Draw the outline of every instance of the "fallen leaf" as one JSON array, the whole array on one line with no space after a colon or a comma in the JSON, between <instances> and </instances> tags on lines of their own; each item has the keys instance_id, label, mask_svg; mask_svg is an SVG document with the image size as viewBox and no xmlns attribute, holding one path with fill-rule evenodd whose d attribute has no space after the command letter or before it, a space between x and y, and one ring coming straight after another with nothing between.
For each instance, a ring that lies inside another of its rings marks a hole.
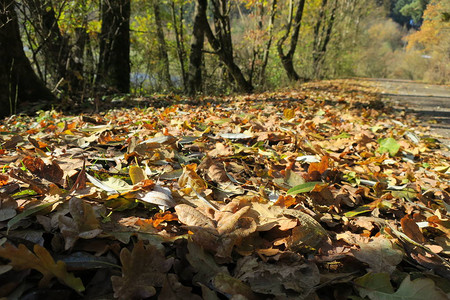
<instances>
[{"instance_id":1,"label":"fallen leaf","mask_svg":"<svg viewBox=\"0 0 450 300\"><path fill-rule=\"evenodd\" d=\"M352 250L353 255L359 260L368 264L370 272L377 273L386 272L390 274L396 270L396 266L402 261L403 255L402 251L394 248L391 241L383 237L374 237L367 243L359 243L360 249L358 250Z\"/></svg>"},{"instance_id":2,"label":"fallen leaf","mask_svg":"<svg viewBox=\"0 0 450 300\"><path fill-rule=\"evenodd\" d=\"M156 186L155 184L153 191L149 191L144 193L140 193L136 198L144 202L154 204L158 206L163 211L173 207L177 204L176 203L173 198L170 189L161 186L157 184Z\"/></svg>"},{"instance_id":3,"label":"fallen leaf","mask_svg":"<svg viewBox=\"0 0 450 300\"><path fill-rule=\"evenodd\" d=\"M23 163L28 170L35 175L48 180L55 183L60 183L64 175L64 172L54 160L49 163L45 163L41 158L27 156L23 159Z\"/></svg>"},{"instance_id":4,"label":"fallen leaf","mask_svg":"<svg viewBox=\"0 0 450 300\"><path fill-rule=\"evenodd\" d=\"M411 280L409 275L404 279L395 293L390 281L390 276L386 273L369 273L361 277L356 279L355 282L362 297L367 297L372 300L377 300L381 299L386 300L395 300L399 299L412 300L434 299L439 300L444 300L449 298L442 291L436 288L433 280L425 278L419 278L412 281Z\"/></svg>"},{"instance_id":5,"label":"fallen leaf","mask_svg":"<svg viewBox=\"0 0 450 300\"><path fill-rule=\"evenodd\" d=\"M390 138L383 139L379 139L378 142L380 146L377 151L381 153L389 153L390 156L393 157L397 154L400 149L400 145L395 139L390 137Z\"/></svg>"},{"instance_id":6,"label":"fallen leaf","mask_svg":"<svg viewBox=\"0 0 450 300\"><path fill-rule=\"evenodd\" d=\"M261 294L270 295L274 295L277 297L284 297L288 294L296 299L306 299L314 289L315 286L319 284L320 280L319 270L315 264L303 262L299 259L293 261L283 260L279 261L275 264L268 263L261 261L254 257L248 257L240 258L237 264L236 277L249 284L253 291Z\"/></svg>"},{"instance_id":7,"label":"fallen leaf","mask_svg":"<svg viewBox=\"0 0 450 300\"><path fill-rule=\"evenodd\" d=\"M111 276L114 292L114 297L125 300L132 299L141 299L151 297L157 293L155 287L162 287L164 283L166 274L172 266L173 262L173 258L166 259L163 253L154 246L150 244L145 246L143 241L138 241L131 252L127 249L123 248L120 253L120 258L122 265L122 276Z\"/></svg>"},{"instance_id":8,"label":"fallen leaf","mask_svg":"<svg viewBox=\"0 0 450 300\"><path fill-rule=\"evenodd\" d=\"M405 216L400 220L401 222L401 226L404 233L410 238L417 242L422 243L426 242L426 240L415 221L411 219L407 216Z\"/></svg>"},{"instance_id":9,"label":"fallen leaf","mask_svg":"<svg viewBox=\"0 0 450 300\"><path fill-rule=\"evenodd\" d=\"M61 261L57 261L56 263L48 251L40 245L34 245L34 253L29 250L21 243L17 248L8 243L0 247L0 256L10 260L10 264L17 270L34 269L40 272L43 276L39 283L39 287L48 287L52 278L56 277L60 282L70 287L78 292L84 291L84 287L80 278L76 278L73 274L67 272L65 263Z\"/></svg>"},{"instance_id":10,"label":"fallen leaf","mask_svg":"<svg viewBox=\"0 0 450 300\"><path fill-rule=\"evenodd\" d=\"M167 274L163 285L161 291L158 296L158 299L163 300L168 300L166 299L174 300L178 300L176 299L182 300L186 299L193 300L202 300L202 297L196 295L191 292L192 288L182 285L178 280L177 276L174 274Z\"/></svg>"},{"instance_id":11,"label":"fallen leaf","mask_svg":"<svg viewBox=\"0 0 450 300\"><path fill-rule=\"evenodd\" d=\"M324 183L318 181L314 181L312 182L307 182L293 187L287 191L287 194L290 195L295 195L301 193L306 193L312 191L315 187L316 185L320 185Z\"/></svg>"},{"instance_id":12,"label":"fallen leaf","mask_svg":"<svg viewBox=\"0 0 450 300\"><path fill-rule=\"evenodd\" d=\"M146 179L147 179L147 177L143 169L138 166L134 165L129 168L129 173L131 180L133 184L136 184Z\"/></svg>"},{"instance_id":13,"label":"fallen leaf","mask_svg":"<svg viewBox=\"0 0 450 300\"><path fill-rule=\"evenodd\" d=\"M58 220L60 229L65 241L65 250L69 249L73 247L75 243L79 238L86 239L91 239L99 235L102 231L99 220L96 219L95 213L91 205L90 205L81 199L73 197L69 201L69 210L72 218L62 215L59 216Z\"/></svg>"}]
</instances>

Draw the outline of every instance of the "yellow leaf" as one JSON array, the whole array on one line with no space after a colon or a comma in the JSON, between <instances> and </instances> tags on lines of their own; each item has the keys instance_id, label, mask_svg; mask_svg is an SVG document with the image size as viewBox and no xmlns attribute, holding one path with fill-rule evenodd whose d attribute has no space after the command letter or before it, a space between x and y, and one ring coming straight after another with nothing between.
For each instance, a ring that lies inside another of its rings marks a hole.
<instances>
[{"instance_id":1,"label":"yellow leaf","mask_svg":"<svg viewBox=\"0 0 450 300\"><path fill-rule=\"evenodd\" d=\"M288 108L284 109L283 114L283 115L286 120L290 120L290 119L294 118L295 114L295 111L293 109Z\"/></svg>"},{"instance_id":2,"label":"yellow leaf","mask_svg":"<svg viewBox=\"0 0 450 300\"><path fill-rule=\"evenodd\" d=\"M34 245L34 254L21 243L17 248L10 244L6 244L2 247L0 247L0 256L7 259L11 260L10 264L14 269L18 270L33 269L39 271L43 276L39 283L40 288L48 286L52 278L55 277L62 283L70 287L78 292L84 291L84 287L80 278L75 277L72 273L68 273L66 267L65 263L61 261L55 262L51 255L46 249L39 245Z\"/></svg>"},{"instance_id":3,"label":"yellow leaf","mask_svg":"<svg viewBox=\"0 0 450 300\"><path fill-rule=\"evenodd\" d=\"M135 184L147 179L147 177L143 169L138 166L134 165L129 168L129 173L132 183Z\"/></svg>"}]
</instances>

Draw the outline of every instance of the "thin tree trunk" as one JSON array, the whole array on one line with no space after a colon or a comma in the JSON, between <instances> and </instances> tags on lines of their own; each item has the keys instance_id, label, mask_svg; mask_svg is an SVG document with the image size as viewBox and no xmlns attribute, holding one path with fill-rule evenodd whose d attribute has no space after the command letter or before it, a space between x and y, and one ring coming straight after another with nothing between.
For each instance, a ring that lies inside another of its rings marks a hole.
<instances>
[{"instance_id":1,"label":"thin tree trunk","mask_svg":"<svg viewBox=\"0 0 450 300\"><path fill-rule=\"evenodd\" d=\"M130 25L130 8L131 10L130 0L102 0L101 3L102 24L100 38L100 48L99 63L97 77L97 83L103 86L104 91L108 89L115 92L128 93L130 90L130 33L129 29Z\"/></svg>"},{"instance_id":2,"label":"thin tree trunk","mask_svg":"<svg viewBox=\"0 0 450 300\"><path fill-rule=\"evenodd\" d=\"M279 57L290 81L297 81L301 79L295 70L293 63L293 59L298 41L301 24L305 2L305 0L297 0L297 10L293 21L293 4L292 0L291 0L290 5L290 14L288 24L286 25L287 29L285 35L278 41L277 45L277 49ZM292 34L290 40L290 47L287 53L285 55L283 48L284 43L288 38L292 28Z\"/></svg>"},{"instance_id":3,"label":"thin tree trunk","mask_svg":"<svg viewBox=\"0 0 450 300\"><path fill-rule=\"evenodd\" d=\"M327 4L327 0L322 0L321 7L319 13L318 19L315 26L314 31L314 39L313 46L314 44L313 55L313 59L314 77L318 78L320 74L320 68L326 52L329 42L331 38L331 34L333 27L335 19L337 6L337 1L334 1L330 13L330 17L327 22L325 13Z\"/></svg>"},{"instance_id":4,"label":"thin tree trunk","mask_svg":"<svg viewBox=\"0 0 450 300\"><path fill-rule=\"evenodd\" d=\"M266 70L268 62L271 47L273 39L273 31L275 19L277 8L277 0L273 0L272 2L271 13L269 22L268 27L268 33L269 39L264 50L263 55L262 63L260 73L260 84L264 84L265 83L266 75Z\"/></svg>"},{"instance_id":5,"label":"thin tree trunk","mask_svg":"<svg viewBox=\"0 0 450 300\"><path fill-rule=\"evenodd\" d=\"M178 29L178 23L176 11L175 2L173 1L171 2L172 14L172 18L175 36L177 48L177 52L178 58L180 65L183 84L184 89L186 90L187 88L187 77L185 67L185 53L183 33L183 4L180 8L180 26Z\"/></svg>"},{"instance_id":6,"label":"thin tree trunk","mask_svg":"<svg viewBox=\"0 0 450 300\"><path fill-rule=\"evenodd\" d=\"M16 112L17 106L25 101L50 100L57 100L51 92L37 76L32 68L30 63L23 50L23 45L20 36L19 27L16 14L14 10L15 1L11 0L0 0L0 108L0 116L4 116Z\"/></svg>"},{"instance_id":7,"label":"thin tree trunk","mask_svg":"<svg viewBox=\"0 0 450 300\"><path fill-rule=\"evenodd\" d=\"M187 93L192 96L196 94L197 92L201 92L202 88L202 60L203 56L204 34L205 28L207 23L206 14L207 4L207 0L197 0L196 4L195 15L193 25L193 30L191 40L191 49L189 59L189 70L187 76Z\"/></svg>"},{"instance_id":8,"label":"thin tree trunk","mask_svg":"<svg viewBox=\"0 0 450 300\"><path fill-rule=\"evenodd\" d=\"M52 2L47 0L24 0L29 10L33 26L39 42L39 46L37 51L40 51L45 63L47 69L52 79L53 85L62 82L61 88L70 94L76 91L80 88L81 74L76 74L78 67L71 54L71 45L69 45L69 37L62 34L59 27L57 13L54 8Z\"/></svg>"},{"instance_id":9,"label":"thin tree trunk","mask_svg":"<svg viewBox=\"0 0 450 300\"><path fill-rule=\"evenodd\" d=\"M159 66L161 71L161 76L163 81L166 88L171 88L172 86L171 75L170 77L169 61L167 44L165 38L161 17L159 4L159 0L153 0L152 4L155 18L156 32L157 37L158 41L159 55L160 62Z\"/></svg>"},{"instance_id":10,"label":"thin tree trunk","mask_svg":"<svg viewBox=\"0 0 450 300\"><path fill-rule=\"evenodd\" d=\"M229 73L235 81L238 87L242 92L251 93L254 89L251 83L246 79L241 70L234 61L231 34L230 21L228 16L229 12L225 0L221 0L217 1L213 1L213 10L215 22L216 36L213 32L205 15L203 18L205 29L205 34L211 46L220 59L225 65Z\"/></svg>"}]
</instances>

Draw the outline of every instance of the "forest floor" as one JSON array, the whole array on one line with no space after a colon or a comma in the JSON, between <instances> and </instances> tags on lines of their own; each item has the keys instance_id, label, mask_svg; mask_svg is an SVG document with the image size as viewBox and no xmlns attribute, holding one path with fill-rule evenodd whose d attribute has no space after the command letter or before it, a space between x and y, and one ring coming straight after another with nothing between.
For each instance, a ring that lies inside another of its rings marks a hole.
<instances>
[{"instance_id":1,"label":"forest floor","mask_svg":"<svg viewBox=\"0 0 450 300\"><path fill-rule=\"evenodd\" d=\"M448 125L448 106L446 88L430 97L425 85L392 81L352 80L311 82L294 89L250 95L186 98L176 95L158 95L150 97L119 97L86 104L85 113L67 114L55 110L38 112L32 115L16 115L0 120L0 298L17 299L190 299L194 300L247 299L381 299L444 300L450 297L450 166L445 143L446 131L439 131L443 138L432 135Z\"/></svg>"}]
</instances>

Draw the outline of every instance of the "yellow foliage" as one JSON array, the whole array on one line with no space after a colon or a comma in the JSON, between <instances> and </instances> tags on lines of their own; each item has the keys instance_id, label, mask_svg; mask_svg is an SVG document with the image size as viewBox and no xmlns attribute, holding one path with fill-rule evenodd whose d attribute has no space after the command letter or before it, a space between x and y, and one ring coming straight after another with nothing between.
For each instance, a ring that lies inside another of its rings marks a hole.
<instances>
[{"instance_id":1,"label":"yellow foliage","mask_svg":"<svg viewBox=\"0 0 450 300\"><path fill-rule=\"evenodd\" d=\"M427 7L424 13L423 20L424 18L423 24L419 31L415 32L407 37L406 40L408 41L407 50L417 47L421 48L425 52L431 52L433 48L444 43L449 40L448 33L446 31L446 27L448 31L449 22L443 20L442 13L449 10L449 4L445 4L442 2L431 2Z\"/></svg>"}]
</instances>

